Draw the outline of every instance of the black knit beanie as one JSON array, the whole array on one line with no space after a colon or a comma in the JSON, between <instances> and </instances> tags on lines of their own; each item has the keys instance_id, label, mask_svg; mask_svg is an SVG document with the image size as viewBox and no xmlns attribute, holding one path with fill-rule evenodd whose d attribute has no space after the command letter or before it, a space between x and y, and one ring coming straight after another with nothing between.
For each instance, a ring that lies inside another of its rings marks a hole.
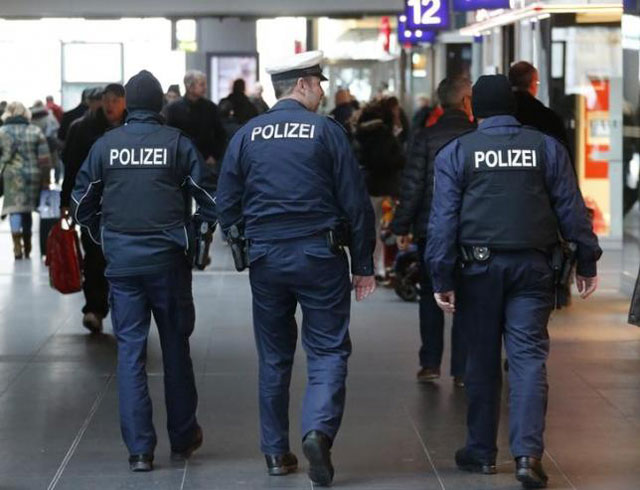
<instances>
[{"instance_id":1,"label":"black knit beanie","mask_svg":"<svg viewBox=\"0 0 640 490\"><path fill-rule=\"evenodd\" d=\"M502 75L484 75L479 78L473 87L472 98L472 106L474 117L480 119L498 115L513 115L516 111L516 102L511 85L506 76Z\"/></svg>"},{"instance_id":2,"label":"black knit beanie","mask_svg":"<svg viewBox=\"0 0 640 490\"><path fill-rule=\"evenodd\" d=\"M156 112L160 112L163 106L164 96L162 88L158 80L150 72L143 70L129 80L125 86L126 96L126 105L129 112L137 110L144 110Z\"/></svg>"}]
</instances>

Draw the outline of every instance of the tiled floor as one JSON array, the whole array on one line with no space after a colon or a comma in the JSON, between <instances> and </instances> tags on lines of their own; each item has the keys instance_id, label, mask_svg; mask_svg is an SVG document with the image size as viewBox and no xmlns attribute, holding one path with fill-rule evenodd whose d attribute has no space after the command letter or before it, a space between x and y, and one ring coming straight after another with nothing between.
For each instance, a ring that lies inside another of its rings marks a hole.
<instances>
[{"instance_id":1,"label":"tiled floor","mask_svg":"<svg viewBox=\"0 0 640 490\"><path fill-rule=\"evenodd\" d=\"M156 333L149 342L149 372L159 438L154 473L129 474L118 424L115 369L116 347L108 322L104 336L89 337L80 325L81 295L61 296L49 287L45 268L36 260L14 263L10 256L8 233L0 234L0 488L4 490L31 489L68 490L97 489L312 489L304 471L286 477L268 478L258 446L256 359L251 323L248 276L232 272L226 247L216 244L213 270L195 275L197 325L192 344L200 397L199 418L205 432L205 445L187 465L170 464L165 433L160 352ZM452 454L464 441L465 395L446 377L431 386L416 385L418 332L416 304L403 303L389 290L379 290L371 300L353 306L352 334L355 348L350 365L347 408L342 429L334 447L335 488L371 490L488 489L516 489L504 423L500 434L499 475L484 478L456 471ZM603 264L604 290L587 303L576 299L572 308L554 314L550 327L553 340L549 369L551 383L545 464L551 477L550 488L563 489L631 490L640 488L640 330L625 324L628 299L616 292L619 280L618 255L609 253ZM304 357L299 355L292 385L292 444L300 457L298 410L304 385Z\"/></svg>"}]
</instances>

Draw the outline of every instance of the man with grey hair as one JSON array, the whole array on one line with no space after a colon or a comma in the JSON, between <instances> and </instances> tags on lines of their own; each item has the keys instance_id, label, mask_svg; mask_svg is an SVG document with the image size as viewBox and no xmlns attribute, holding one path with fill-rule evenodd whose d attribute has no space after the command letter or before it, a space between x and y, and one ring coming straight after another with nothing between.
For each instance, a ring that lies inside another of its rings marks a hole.
<instances>
[{"instance_id":1,"label":"man with grey hair","mask_svg":"<svg viewBox=\"0 0 640 490\"><path fill-rule=\"evenodd\" d=\"M222 157L226 148L227 136L216 104L206 98L207 86L207 79L205 74L196 70L190 70L184 75L185 95L165 107L163 111L167 124L181 130L191 138L204 159L208 173L207 178L207 185L215 186Z\"/></svg>"},{"instance_id":2,"label":"man with grey hair","mask_svg":"<svg viewBox=\"0 0 640 490\"><path fill-rule=\"evenodd\" d=\"M471 103L471 81L465 78L446 78L438 86L437 95L444 112L436 124L428 128L422 128L415 132L411 142L401 184L400 200L392 224L392 230L398 237L398 247L404 251L412 240L417 241L420 261L420 276L421 290L419 312L420 334L422 343L419 354L421 368L417 374L418 382L432 382L439 378L444 342L444 315L436 303L431 290L431 280L429 272L424 261L424 254L426 246L426 233L431 205L433 189L433 174L435 155L442 146L462 134L475 128L472 118ZM452 339L451 372L456 386L462 386L465 367L465 352L463 335L459 323L455 321L452 330Z\"/></svg>"}]
</instances>

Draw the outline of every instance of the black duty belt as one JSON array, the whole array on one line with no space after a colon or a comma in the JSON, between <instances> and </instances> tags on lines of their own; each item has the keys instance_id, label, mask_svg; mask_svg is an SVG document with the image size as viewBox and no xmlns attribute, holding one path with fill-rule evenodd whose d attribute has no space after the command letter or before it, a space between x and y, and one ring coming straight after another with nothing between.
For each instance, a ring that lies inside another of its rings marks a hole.
<instances>
[{"instance_id":1,"label":"black duty belt","mask_svg":"<svg viewBox=\"0 0 640 490\"><path fill-rule=\"evenodd\" d=\"M514 252L519 251L534 250L547 255L551 255L554 248L536 248L528 249L506 250L501 249L493 250L486 246L470 246L462 245L460 248L460 255L463 263L482 262L489 260L493 253L500 252Z\"/></svg>"}]
</instances>

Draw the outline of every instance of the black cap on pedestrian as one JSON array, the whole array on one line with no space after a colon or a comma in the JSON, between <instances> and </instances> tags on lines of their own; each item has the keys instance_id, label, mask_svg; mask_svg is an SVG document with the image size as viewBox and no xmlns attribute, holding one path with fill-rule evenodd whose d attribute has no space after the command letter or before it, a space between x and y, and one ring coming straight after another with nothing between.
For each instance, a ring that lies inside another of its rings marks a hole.
<instances>
[{"instance_id":1,"label":"black cap on pedestrian","mask_svg":"<svg viewBox=\"0 0 640 490\"><path fill-rule=\"evenodd\" d=\"M484 75L479 78L473 87L472 98L472 106L474 117L480 119L498 115L513 115L516 111L516 102L511 85L505 75Z\"/></svg>"},{"instance_id":2,"label":"black cap on pedestrian","mask_svg":"<svg viewBox=\"0 0 640 490\"><path fill-rule=\"evenodd\" d=\"M157 112L159 113L162 109L164 100L164 95L162 87L159 81L148 70L143 70L129 80L125 86L126 96L126 104L129 111L142 110Z\"/></svg>"}]
</instances>

